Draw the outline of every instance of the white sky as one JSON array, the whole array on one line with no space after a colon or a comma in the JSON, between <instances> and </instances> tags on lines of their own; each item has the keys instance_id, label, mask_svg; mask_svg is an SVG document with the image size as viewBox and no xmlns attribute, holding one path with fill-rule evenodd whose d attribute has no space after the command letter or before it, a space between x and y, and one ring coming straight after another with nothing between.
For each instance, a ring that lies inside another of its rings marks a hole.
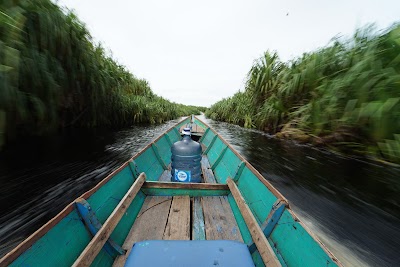
<instances>
[{"instance_id":1,"label":"white sky","mask_svg":"<svg viewBox=\"0 0 400 267\"><path fill-rule=\"evenodd\" d=\"M393 22L400 21L400 0L375 0L314 0L248 1L208 0L199 1L179 0L168 1L142 0L58 0L59 5L75 10L80 19L86 24L95 41L103 43L104 47L112 51L113 57L138 77L147 79L155 93L175 102L196 105L209 106L222 98L230 96L244 87L245 78L254 60L262 55L265 50L276 50L284 62L304 53L326 45L332 37L339 35L350 36L361 26L375 21L379 29L389 27Z\"/></svg>"}]
</instances>

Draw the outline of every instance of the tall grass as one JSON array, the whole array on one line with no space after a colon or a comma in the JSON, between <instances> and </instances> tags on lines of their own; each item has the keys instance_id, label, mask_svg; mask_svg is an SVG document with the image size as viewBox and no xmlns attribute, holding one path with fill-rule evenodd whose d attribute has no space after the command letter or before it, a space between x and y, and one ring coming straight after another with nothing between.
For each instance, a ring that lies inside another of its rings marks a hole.
<instances>
[{"instance_id":1,"label":"tall grass","mask_svg":"<svg viewBox=\"0 0 400 267\"><path fill-rule=\"evenodd\" d=\"M109 56L101 45L95 43L86 27L73 12L61 9L49 0L2 0L0 5L0 141L5 135L9 140L19 134L40 134L52 132L63 127L79 127L118 126L144 122L158 123L181 116L199 112L199 108L175 104L154 94L147 81L135 77L123 66L119 64Z\"/></svg>"},{"instance_id":2,"label":"tall grass","mask_svg":"<svg viewBox=\"0 0 400 267\"><path fill-rule=\"evenodd\" d=\"M248 75L245 90L214 104L205 114L211 118L238 124L247 127L254 127L280 136L318 143L324 143L354 152L377 156L400 163L400 25L393 25L389 30L377 32L372 25L359 30L349 40L335 39L327 46L316 51L304 54L300 57L288 62L281 62L276 53L267 52L259 59L255 61ZM230 113L234 109L237 113Z\"/></svg>"}]
</instances>

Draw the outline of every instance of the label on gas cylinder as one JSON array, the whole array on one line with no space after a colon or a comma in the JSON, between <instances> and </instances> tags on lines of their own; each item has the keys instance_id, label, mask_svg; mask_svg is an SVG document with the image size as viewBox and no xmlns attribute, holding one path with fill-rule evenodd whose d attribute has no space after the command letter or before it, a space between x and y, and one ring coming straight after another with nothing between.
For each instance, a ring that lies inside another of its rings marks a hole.
<instances>
[{"instance_id":1,"label":"label on gas cylinder","mask_svg":"<svg viewBox=\"0 0 400 267\"><path fill-rule=\"evenodd\" d=\"M190 182L191 178L191 171L181 170L175 169L175 180L177 180L181 182Z\"/></svg>"}]
</instances>

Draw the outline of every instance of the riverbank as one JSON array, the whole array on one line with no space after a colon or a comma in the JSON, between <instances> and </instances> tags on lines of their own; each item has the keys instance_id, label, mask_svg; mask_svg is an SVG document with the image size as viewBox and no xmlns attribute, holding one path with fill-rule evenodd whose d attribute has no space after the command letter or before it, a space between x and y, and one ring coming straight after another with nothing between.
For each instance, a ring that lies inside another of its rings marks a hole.
<instances>
[{"instance_id":1,"label":"riverbank","mask_svg":"<svg viewBox=\"0 0 400 267\"><path fill-rule=\"evenodd\" d=\"M399 260L398 250L400 237L400 183L399 179L400 169L387 167L338 156L320 149L273 138L258 130L250 130L229 124L205 120L288 199L292 208L300 218L323 242L345 266L394 266ZM15 145L6 153L0 151L0 257L10 250L63 209L69 203L94 186L101 180L153 140L162 132L178 122L171 121L160 125L134 126L116 131L91 132L75 130L68 134L41 140L34 138Z\"/></svg>"},{"instance_id":2,"label":"riverbank","mask_svg":"<svg viewBox=\"0 0 400 267\"><path fill-rule=\"evenodd\" d=\"M244 90L214 104L206 112L207 117L216 120L228 122L248 128L255 128L280 137L332 148L345 153L377 158L394 163L400 163L400 125L397 121L400 117L400 49L400 25L396 24L385 30L378 31L371 26L360 29L350 39L336 38L327 46L312 52L305 53L300 57L283 63L275 52L267 52L253 64L248 74Z\"/></svg>"},{"instance_id":3,"label":"riverbank","mask_svg":"<svg viewBox=\"0 0 400 267\"><path fill-rule=\"evenodd\" d=\"M393 162L386 160L375 153L369 152L367 146L362 144L349 141L345 141L347 140L356 138L352 134L348 133L334 133L329 135L323 136L316 136L309 134L297 129L282 129L282 131L278 132L273 136L279 139L286 140L290 140L302 145L304 144L312 146L318 148L326 149L335 154L351 158L355 158L363 160L366 160L371 163L378 162L382 164L388 165L392 167L400 168L399 162ZM371 144L370 151L375 149Z\"/></svg>"},{"instance_id":4,"label":"riverbank","mask_svg":"<svg viewBox=\"0 0 400 267\"><path fill-rule=\"evenodd\" d=\"M111 128L124 127L141 123L160 123L186 115L199 114L204 108L175 103L157 95L153 92L148 81L137 77L113 58L111 52L100 43L94 41L87 27L74 12L62 7L50 0L40 0L32 1L16 0L16 1L0 1L0 79L1 83L0 96L0 146L21 136L44 136L53 134L65 128L88 128L107 127Z\"/></svg>"},{"instance_id":5,"label":"riverbank","mask_svg":"<svg viewBox=\"0 0 400 267\"><path fill-rule=\"evenodd\" d=\"M301 219L339 259L346 266L392 266L400 259L397 253L398 239L393 237L398 235L400 212L399 178L400 169L374 162L357 159L332 153L324 148L304 144L300 145L295 141L290 141L276 138L262 131L253 129L245 129L236 125L205 120L247 159L263 176L289 200L291 206Z\"/></svg>"}]
</instances>

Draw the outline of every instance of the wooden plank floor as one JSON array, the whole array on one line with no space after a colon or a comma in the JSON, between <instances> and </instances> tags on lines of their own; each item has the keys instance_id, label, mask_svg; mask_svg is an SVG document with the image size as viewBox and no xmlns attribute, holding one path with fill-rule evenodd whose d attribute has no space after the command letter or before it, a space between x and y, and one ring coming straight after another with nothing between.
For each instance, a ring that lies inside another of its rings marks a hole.
<instances>
[{"instance_id":1,"label":"wooden plank floor","mask_svg":"<svg viewBox=\"0 0 400 267\"><path fill-rule=\"evenodd\" d=\"M242 241L241 235L226 196L216 197L199 197L191 199L187 196L162 197L156 196L148 196L145 201L141 210L128 236L132 241L128 244L126 249L134 243L139 241L148 240L218 240L218 239Z\"/></svg>"},{"instance_id":2,"label":"wooden plank floor","mask_svg":"<svg viewBox=\"0 0 400 267\"><path fill-rule=\"evenodd\" d=\"M243 241L240 231L234 216L231 209L230 205L226 196L217 196L215 197L202 197L202 204L204 212L206 234L207 240L216 240L220 239L229 240ZM217 183L209 163L207 156L203 155L201 162L202 164L202 170L205 183Z\"/></svg>"},{"instance_id":3,"label":"wooden plank floor","mask_svg":"<svg viewBox=\"0 0 400 267\"><path fill-rule=\"evenodd\" d=\"M192 199L192 215L191 219L192 223L191 227L192 229L192 240L205 240L206 238L205 232L204 217L203 209L201 201L201 197L195 197L193 198Z\"/></svg>"},{"instance_id":4,"label":"wooden plank floor","mask_svg":"<svg viewBox=\"0 0 400 267\"><path fill-rule=\"evenodd\" d=\"M146 197L145 201L123 245L123 249L127 250L127 253L116 258L113 265L115 267L124 266L126 260L131 250L134 243L145 240L159 240L163 238L164 233L168 218L169 212L171 205L172 201L172 197L163 197L156 196L152 197Z\"/></svg>"},{"instance_id":5,"label":"wooden plank floor","mask_svg":"<svg viewBox=\"0 0 400 267\"><path fill-rule=\"evenodd\" d=\"M234 240L243 242L241 234L226 196L204 197L174 196L175 197L157 196L147 196L145 201L124 243L123 248L127 250L127 254L116 258L113 266L123 266L128 255L134 243L145 240ZM202 181L208 183L217 183L207 157L203 156L201 161L203 177ZM170 164L169 168L160 176L159 181L170 181Z\"/></svg>"},{"instance_id":6,"label":"wooden plank floor","mask_svg":"<svg viewBox=\"0 0 400 267\"><path fill-rule=\"evenodd\" d=\"M190 218L191 214L190 209L190 205L191 205L189 196L174 196L171 207L169 213L168 222L164 232L163 239L166 240L190 240Z\"/></svg>"},{"instance_id":7,"label":"wooden plank floor","mask_svg":"<svg viewBox=\"0 0 400 267\"><path fill-rule=\"evenodd\" d=\"M204 213L205 224L206 238L208 240L234 240L243 242L243 240L240 231L233 214L230 205L226 196L218 196L214 197L202 197L202 202Z\"/></svg>"},{"instance_id":8,"label":"wooden plank floor","mask_svg":"<svg viewBox=\"0 0 400 267\"><path fill-rule=\"evenodd\" d=\"M172 201L172 197L150 196L152 197L146 197L145 201L132 227L130 235L134 236L132 244L139 241L152 239L153 240L159 240L163 238L169 215L169 211L171 206Z\"/></svg>"},{"instance_id":9,"label":"wooden plank floor","mask_svg":"<svg viewBox=\"0 0 400 267\"><path fill-rule=\"evenodd\" d=\"M169 169L165 170L164 171L161 176L160 175L159 181L168 182L172 181L171 180L171 170Z\"/></svg>"},{"instance_id":10,"label":"wooden plank floor","mask_svg":"<svg viewBox=\"0 0 400 267\"><path fill-rule=\"evenodd\" d=\"M156 196L148 196L146 199L128 236L132 241L127 244L131 246L136 242L144 240L212 240L221 239L243 241L238 227L226 196L208 197L196 197L191 199L187 196L162 197ZM214 176L209 164L207 157L203 155L202 162L202 169L205 182L210 183L216 183ZM170 170L165 170L160 177L159 181L170 181Z\"/></svg>"}]
</instances>

